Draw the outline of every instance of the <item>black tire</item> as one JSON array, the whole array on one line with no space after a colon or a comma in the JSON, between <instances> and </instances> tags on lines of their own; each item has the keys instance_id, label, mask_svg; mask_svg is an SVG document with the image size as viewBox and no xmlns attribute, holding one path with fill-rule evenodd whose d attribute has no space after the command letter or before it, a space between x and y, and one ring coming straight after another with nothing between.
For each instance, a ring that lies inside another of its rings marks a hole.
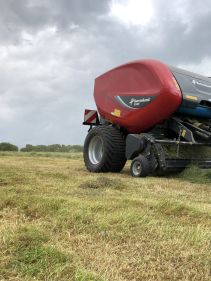
<instances>
[{"instance_id":1,"label":"black tire","mask_svg":"<svg viewBox=\"0 0 211 281\"><path fill-rule=\"evenodd\" d=\"M123 168L126 162L125 151L125 141L124 137L120 131L114 127L110 126L98 126L90 130L85 140L83 153L85 165L87 169L91 172L120 172Z\"/></svg>"},{"instance_id":2,"label":"black tire","mask_svg":"<svg viewBox=\"0 0 211 281\"><path fill-rule=\"evenodd\" d=\"M137 156L139 157L134 158L131 164L130 169L131 175L134 177L145 177L151 172L151 168L149 160L144 156L142 155Z\"/></svg>"}]
</instances>

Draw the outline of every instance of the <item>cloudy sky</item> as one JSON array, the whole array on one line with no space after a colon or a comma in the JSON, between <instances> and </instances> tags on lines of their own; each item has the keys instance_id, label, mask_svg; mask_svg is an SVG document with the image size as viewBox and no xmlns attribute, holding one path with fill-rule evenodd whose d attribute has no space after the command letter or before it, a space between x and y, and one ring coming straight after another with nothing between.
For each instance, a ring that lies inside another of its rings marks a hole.
<instances>
[{"instance_id":1,"label":"cloudy sky","mask_svg":"<svg viewBox=\"0 0 211 281\"><path fill-rule=\"evenodd\" d=\"M134 59L151 58L158 59L168 64L176 65L202 74L211 75L211 0L176 0L172 1L164 0L0 0L0 141L8 141L21 146L27 143L36 144L50 144L54 143L75 144L82 144L88 127L82 126L84 108L95 108L93 97L94 78L111 68Z\"/></svg>"}]
</instances>

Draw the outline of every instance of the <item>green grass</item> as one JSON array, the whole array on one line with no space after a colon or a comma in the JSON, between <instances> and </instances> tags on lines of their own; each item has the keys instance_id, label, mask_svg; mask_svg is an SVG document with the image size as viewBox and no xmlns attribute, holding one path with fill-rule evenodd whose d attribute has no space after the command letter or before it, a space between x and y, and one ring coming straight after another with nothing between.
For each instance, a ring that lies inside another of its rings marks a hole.
<instances>
[{"instance_id":1,"label":"green grass","mask_svg":"<svg viewBox=\"0 0 211 281\"><path fill-rule=\"evenodd\" d=\"M42 280L94 280L101 280L95 275L79 268L76 257L71 253L61 251L53 245L48 245L47 243L50 239L50 235L41 232L36 228L31 226L29 227L18 227L15 232L11 233L10 231L4 232L5 241L4 239L5 249L5 254L9 254L7 262L1 267L0 274L8 278L8 271L12 270L18 273L20 277L35 278Z\"/></svg>"},{"instance_id":2,"label":"green grass","mask_svg":"<svg viewBox=\"0 0 211 281\"><path fill-rule=\"evenodd\" d=\"M60 157L64 158L77 159L77 158L82 156L82 152L22 152L20 151L16 152L4 151L0 151L0 155L1 157L5 156L9 156L26 157L53 157L60 158Z\"/></svg>"},{"instance_id":3,"label":"green grass","mask_svg":"<svg viewBox=\"0 0 211 281\"><path fill-rule=\"evenodd\" d=\"M53 153L49 155L37 153L33 155L29 153L2 153L0 157L0 280L53 280L98 281L154 280L211 280L211 170L201 170L195 167L188 168L181 175L164 177L149 177L145 179L137 179L130 176L128 164L121 174L92 174L86 171L80 153L64 154Z\"/></svg>"}]
</instances>

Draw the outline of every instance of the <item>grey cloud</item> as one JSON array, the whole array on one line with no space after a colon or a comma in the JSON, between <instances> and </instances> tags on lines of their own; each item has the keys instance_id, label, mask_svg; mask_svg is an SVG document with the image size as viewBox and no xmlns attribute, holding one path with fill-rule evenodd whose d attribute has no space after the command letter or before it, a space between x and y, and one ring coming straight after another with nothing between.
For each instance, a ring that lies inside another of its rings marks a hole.
<instances>
[{"instance_id":1,"label":"grey cloud","mask_svg":"<svg viewBox=\"0 0 211 281\"><path fill-rule=\"evenodd\" d=\"M179 65L196 65L205 60L211 60L211 36L210 32L211 16L211 5L208 0L204 1L202 7L199 1L190 0L169 2L165 0L154 0L153 5L155 13L151 21L145 26L126 26L109 15L110 0L79 0L75 1L65 0L58 1L54 0L6 0L0 0L0 106L0 128L2 140L11 141L20 145L27 143L37 144L42 143L83 143L87 128L82 126L84 108L95 108L92 92L93 93L94 78L110 68L133 59L150 58L157 58L167 63Z\"/></svg>"},{"instance_id":2,"label":"grey cloud","mask_svg":"<svg viewBox=\"0 0 211 281\"><path fill-rule=\"evenodd\" d=\"M75 1L63 0L58 1L54 0L35 1L33 0L0 0L0 15L1 13L0 22L0 41L12 42L17 44L20 43L20 33L24 30L33 33L35 33L45 27L54 25L60 30L69 30L72 24L79 25L79 26L93 22L102 14L106 14L109 10L109 0L103 0L99 1L93 0L79 0Z\"/></svg>"},{"instance_id":3,"label":"grey cloud","mask_svg":"<svg viewBox=\"0 0 211 281\"><path fill-rule=\"evenodd\" d=\"M211 21L211 8L210 1L207 0L202 2L200 1L175 1L168 4L163 0L158 1L154 1L157 14L157 20L159 23L157 30L160 38L162 38L162 50L160 50L160 55L172 63L177 63L175 64L193 62L198 63L206 56L210 57L211 53L210 49L211 45L211 33L210 29Z\"/></svg>"}]
</instances>

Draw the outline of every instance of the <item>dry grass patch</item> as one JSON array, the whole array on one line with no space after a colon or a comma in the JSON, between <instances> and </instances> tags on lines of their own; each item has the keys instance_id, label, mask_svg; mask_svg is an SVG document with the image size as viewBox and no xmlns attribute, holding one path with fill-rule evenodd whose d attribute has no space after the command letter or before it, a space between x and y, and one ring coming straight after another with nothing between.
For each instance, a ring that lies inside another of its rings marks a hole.
<instances>
[{"instance_id":1,"label":"dry grass patch","mask_svg":"<svg viewBox=\"0 0 211 281\"><path fill-rule=\"evenodd\" d=\"M121 190L125 188L125 185L122 180L120 180L103 176L101 176L96 179L97 180L88 180L84 182L79 185L80 188L91 188L95 189L102 188L110 188L114 189Z\"/></svg>"},{"instance_id":2,"label":"dry grass patch","mask_svg":"<svg viewBox=\"0 0 211 281\"><path fill-rule=\"evenodd\" d=\"M179 176L172 176L167 178L151 177L143 179L135 179L130 176L128 166L119 174L92 174L86 171L80 154L73 155L69 158L65 156L53 154L49 156L11 153L0 158L0 280L70 280L77 281L178 280L211 280L211 185L209 177L211 171L188 170Z\"/></svg>"}]
</instances>

